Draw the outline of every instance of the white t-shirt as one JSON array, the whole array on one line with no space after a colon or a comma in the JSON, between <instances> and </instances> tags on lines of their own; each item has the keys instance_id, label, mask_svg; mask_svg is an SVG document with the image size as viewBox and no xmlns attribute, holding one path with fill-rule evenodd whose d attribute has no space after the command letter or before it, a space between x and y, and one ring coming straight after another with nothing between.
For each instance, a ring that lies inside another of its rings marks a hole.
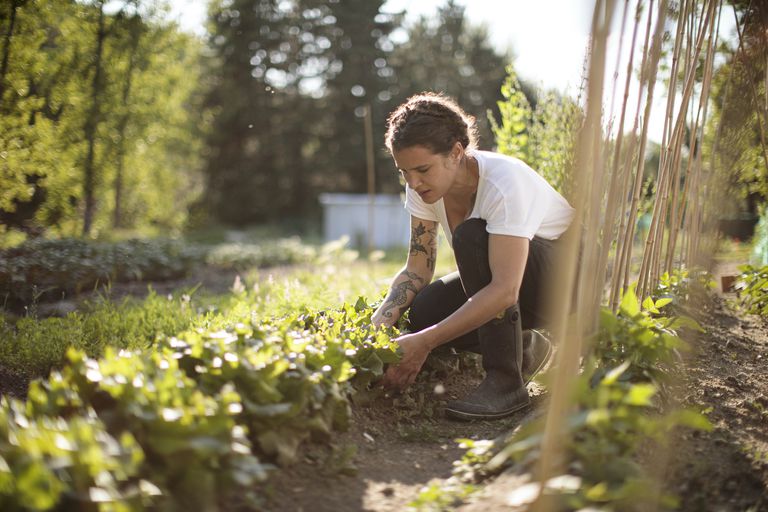
<instances>
[{"instance_id":1,"label":"white t-shirt","mask_svg":"<svg viewBox=\"0 0 768 512\"><path fill-rule=\"evenodd\" d=\"M479 182L474 207L468 218L480 218L487 221L487 233L516 236L531 239L535 236L551 240L559 238L568 227L574 215L574 210L568 203L544 178L522 161L516 158L488 151L474 151L470 154L476 158L479 169ZM452 234L449 227L443 199L431 204L425 203L418 194L406 185L405 208L415 217L439 222L452 247Z\"/></svg>"}]
</instances>

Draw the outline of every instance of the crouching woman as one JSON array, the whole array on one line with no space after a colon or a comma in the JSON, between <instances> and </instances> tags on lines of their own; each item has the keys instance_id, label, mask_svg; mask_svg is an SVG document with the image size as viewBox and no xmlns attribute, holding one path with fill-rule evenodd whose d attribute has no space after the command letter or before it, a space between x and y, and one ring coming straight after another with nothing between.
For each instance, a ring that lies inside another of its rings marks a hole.
<instances>
[{"instance_id":1,"label":"crouching woman","mask_svg":"<svg viewBox=\"0 0 768 512\"><path fill-rule=\"evenodd\" d=\"M547 279L552 272L557 241L572 222L573 208L547 181L521 160L492 152L477 150L476 121L449 98L440 94L424 93L411 97L394 111L388 119L386 145L407 185L405 206L411 215L410 249L405 267L393 280L390 292L373 316L374 325L392 326L408 308L412 333L396 338L404 354L399 364L388 367L383 384L400 390L412 384L430 352L441 346L480 352L486 378L464 399L447 402L446 414L461 419L487 419L504 417L530 404L526 384L548 360L552 348L549 341L532 328L545 326ZM436 261L438 223L453 249L458 271L432 282Z\"/></svg>"}]
</instances>

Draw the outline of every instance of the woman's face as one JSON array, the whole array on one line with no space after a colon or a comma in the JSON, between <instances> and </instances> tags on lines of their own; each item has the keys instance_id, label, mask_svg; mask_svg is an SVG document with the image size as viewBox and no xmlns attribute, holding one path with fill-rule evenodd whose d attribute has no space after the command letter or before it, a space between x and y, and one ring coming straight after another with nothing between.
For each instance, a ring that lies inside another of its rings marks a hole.
<instances>
[{"instance_id":1,"label":"woman's face","mask_svg":"<svg viewBox=\"0 0 768 512\"><path fill-rule=\"evenodd\" d=\"M425 203L433 204L445 195L453 184L458 170L460 158L461 147L458 143L448 155L433 153L431 149L420 145L408 147L397 151L393 151L393 158L398 169L410 188L417 192Z\"/></svg>"}]
</instances>

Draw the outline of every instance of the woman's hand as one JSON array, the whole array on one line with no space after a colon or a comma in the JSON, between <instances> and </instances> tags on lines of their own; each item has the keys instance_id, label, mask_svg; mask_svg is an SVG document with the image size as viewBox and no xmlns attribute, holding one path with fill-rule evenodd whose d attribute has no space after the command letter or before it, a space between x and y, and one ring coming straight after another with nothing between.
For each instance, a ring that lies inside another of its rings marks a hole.
<instances>
[{"instance_id":1,"label":"woman's hand","mask_svg":"<svg viewBox=\"0 0 768 512\"><path fill-rule=\"evenodd\" d=\"M397 342L402 350L402 359L398 364L389 366L382 381L384 387L402 390L408 387L414 382L430 351L424 331L401 336L392 340Z\"/></svg>"}]
</instances>

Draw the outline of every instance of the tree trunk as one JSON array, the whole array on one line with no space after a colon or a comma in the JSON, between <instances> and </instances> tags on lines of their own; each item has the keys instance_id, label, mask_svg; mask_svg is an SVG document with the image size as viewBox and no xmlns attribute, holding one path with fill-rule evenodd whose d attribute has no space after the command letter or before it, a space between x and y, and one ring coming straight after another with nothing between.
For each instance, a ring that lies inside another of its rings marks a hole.
<instances>
[{"instance_id":1,"label":"tree trunk","mask_svg":"<svg viewBox=\"0 0 768 512\"><path fill-rule=\"evenodd\" d=\"M11 39L15 26L17 10L21 3L17 0L12 0L10 8L11 9L8 29L4 37L4 41L2 55L2 61L0 64L0 106L3 102L2 98L5 88L5 80L7 72L10 54L10 49Z\"/></svg>"},{"instance_id":2,"label":"tree trunk","mask_svg":"<svg viewBox=\"0 0 768 512\"><path fill-rule=\"evenodd\" d=\"M114 183L114 198L113 227L118 228L123 227L122 211L123 189L123 179L125 163L125 133L130 120L130 113L128 107L131 89L133 75L136 65L136 57L138 50L140 39L140 29L134 27L131 34L131 43L129 59L129 65L126 73L126 77L122 93L122 104L124 111L118 126L118 143L116 159L116 173Z\"/></svg>"},{"instance_id":3,"label":"tree trunk","mask_svg":"<svg viewBox=\"0 0 768 512\"><path fill-rule=\"evenodd\" d=\"M84 167L83 195L85 204L83 229L82 236L89 236L92 226L95 209L95 199L94 195L95 187L95 154L96 134L101 115L99 102L103 86L103 73L102 64L104 41L106 37L103 2L99 2L99 15L96 45L96 53L94 61L95 70L92 82L91 95L92 103L85 124L85 137L87 144L87 152Z\"/></svg>"}]
</instances>

